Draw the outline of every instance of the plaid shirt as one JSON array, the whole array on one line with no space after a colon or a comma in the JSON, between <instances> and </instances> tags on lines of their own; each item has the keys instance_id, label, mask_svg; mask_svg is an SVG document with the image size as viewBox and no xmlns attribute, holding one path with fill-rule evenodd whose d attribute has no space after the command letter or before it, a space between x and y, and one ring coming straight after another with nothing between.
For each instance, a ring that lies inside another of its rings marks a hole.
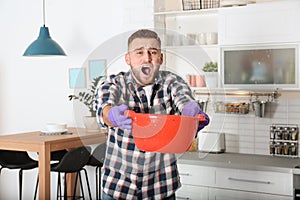
<instances>
[{"instance_id":1,"label":"plaid shirt","mask_svg":"<svg viewBox=\"0 0 300 200\"><path fill-rule=\"evenodd\" d=\"M102 115L102 109L107 105L114 106L124 104L128 106L130 110L141 113L172 114L179 114L185 104L190 101L194 100L191 90L182 78L170 72L164 71L160 71L152 90L151 100L149 105L144 89L136 85L130 71L126 73L122 72L117 75L112 75L103 83L99 86L95 103L98 115L98 122L107 127L108 130L107 150L103 168L104 170L102 186L105 193L116 199L162 199L174 194L177 189L181 186L178 174L175 155L141 151L135 146L133 137L131 132L122 129L109 127L103 122Z\"/></svg>"}]
</instances>

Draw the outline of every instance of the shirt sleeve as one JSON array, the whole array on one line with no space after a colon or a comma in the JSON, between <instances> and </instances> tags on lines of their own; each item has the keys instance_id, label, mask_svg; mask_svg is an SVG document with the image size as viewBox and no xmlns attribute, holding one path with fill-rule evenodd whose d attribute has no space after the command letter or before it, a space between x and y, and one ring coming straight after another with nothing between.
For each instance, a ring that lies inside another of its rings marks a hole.
<instances>
[{"instance_id":1,"label":"shirt sleeve","mask_svg":"<svg viewBox=\"0 0 300 200\"><path fill-rule=\"evenodd\" d=\"M195 101L191 88L189 86L181 77L174 74L171 76L170 87L172 97L175 107L177 107L180 112L181 112L185 104L191 101Z\"/></svg>"},{"instance_id":2,"label":"shirt sleeve","mask_svg":"<svg viewBox=\"0 0 300 200\"><path fill-rule=\"evenodd\" d=\"M120 99L120 94L121 94L120 90L120 86L118 85L119 81L116 80L118 76L112 75L105 81L101 84L99 86L96 91L95 98L95 108L97 112L96 118L97 116L97 122L104 126L107 126L104 122L103 120L102 113L104 107L108 105L114 106L118 104L118 100Z\"/></svg>"}]
</instances>

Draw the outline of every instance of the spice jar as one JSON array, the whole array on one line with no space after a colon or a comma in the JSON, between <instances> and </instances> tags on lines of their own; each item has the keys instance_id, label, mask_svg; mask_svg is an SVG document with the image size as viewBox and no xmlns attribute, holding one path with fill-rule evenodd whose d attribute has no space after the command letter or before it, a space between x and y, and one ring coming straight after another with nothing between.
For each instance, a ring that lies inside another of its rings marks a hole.
<instances>
[{"instance_id":1,"label":"spice jar","mask_svg":"<svg viewBox=\"0 0 300 200\"><path fill-rule=\"evenodd\" d=\"M277 129L276 134L276 139L277 139L281 140L282 138L282 131L280 130L278 131Z\"/></svg>"},{"instance_id":2,"label":"spice jar","mask_svg":"<svg viewBox=\"0 0 300 200\"><path fill-rule=\"evenodd\" d=\"M270 139L275 139L275 133L272 129L270 132Z\"/></svg>"},{"instance_id":3,"label":"spice jar","mask_svg":"<svg viewBox=\"0 0 300 200\"><path fill-rule=\"evenodd\" d=\"M296 128L292 128L291 131L291 140L297 140L298 136L297 138L298 132Z\"/></svg>"},{"instance_id":4,"label":"spice jar","mask_svg":"<svg viewBox=\"0 0 300 200\"><path fill-rule=\"evenodd\" d=\"M294 155L292 156L297 155L297 151L295 150L297 150L296 145L297 144L291 143L290 150L290 155Z\"/></svg>"},{"instance_id":5,"label":"spice jar","mask_svg":"<svg viewBox=\"0 0 300 200\"><path fill-rule=\"evenodd\" d=\"M270 142L270 148L269 146L270 150L270 154L273 154L271 155L275 154L275 147L274 142Z\"/></svg>"},{"instance_id":6,"label":"spice jar","mask_svg":"<svg viewBox=\"0 0 300 200\"><path fill-rule=\"evenodd\" d=\"M284 131L283 134L283 139L285 140L289 140L290 138L290 132L288 131Z\"/></svg>"},{"instance_id":7,"label":"spice jar","mask_svg":"<svg viewBox=\"0 0 300 200\"><path fill-rule=\"evenodd\" d=\"M278 153L279 155L282 154L282 147L281 143L276 143L275 150L277 155Z\"/></svg>"},{"instance_id":8,"label":"spice jar","mask_svg":"<svg viewBox=\"0 0 300 200\"><path fill-rule=\"evenodd\" d=\"M285 155L289 155L289 144L288 143L284 143L283 148L283 154Z\"/></svg>"}]
</instances>

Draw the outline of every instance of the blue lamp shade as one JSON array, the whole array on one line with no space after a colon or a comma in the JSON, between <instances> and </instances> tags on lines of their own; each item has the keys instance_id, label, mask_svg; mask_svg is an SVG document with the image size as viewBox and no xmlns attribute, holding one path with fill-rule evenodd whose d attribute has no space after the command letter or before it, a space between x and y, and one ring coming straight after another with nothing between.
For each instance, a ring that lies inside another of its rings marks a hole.
<instances>
[{"instance_id":1,"label":"blue lamp shade","mask_svg":"<svg viewBox=\"0 0 300 200\"><path fill-rule=\"evenodd\" d=\"M52 40L50 36L48 27L43 26L40 29L39 35L37 39L31 43L29 47L28 47L23 55L24 56L52 56L50 55L57 56L61 55L64 56L66 55L63 49L53 40Z\"/></svg>"}]
</instances>

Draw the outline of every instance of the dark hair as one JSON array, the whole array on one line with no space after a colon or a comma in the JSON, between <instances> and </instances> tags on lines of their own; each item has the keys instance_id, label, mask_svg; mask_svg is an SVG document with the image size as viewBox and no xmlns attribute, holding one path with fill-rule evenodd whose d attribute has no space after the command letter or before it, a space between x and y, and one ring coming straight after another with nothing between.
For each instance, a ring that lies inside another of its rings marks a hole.
<instances>
[{"instance_id":1,"label":"dark hair","mask_svg":"<svg viewBox=\"0 0 300 200\"><path fill-rule=\"evenodd\" d=\"M128 39L128 48L129 46L134 39L139 38L152 38L157 40L159 44L159 48L161 45L161 41L157 33L153 31L146 29L141 29L137 31L132 34Z\"/></svg>"}]
</instances>

